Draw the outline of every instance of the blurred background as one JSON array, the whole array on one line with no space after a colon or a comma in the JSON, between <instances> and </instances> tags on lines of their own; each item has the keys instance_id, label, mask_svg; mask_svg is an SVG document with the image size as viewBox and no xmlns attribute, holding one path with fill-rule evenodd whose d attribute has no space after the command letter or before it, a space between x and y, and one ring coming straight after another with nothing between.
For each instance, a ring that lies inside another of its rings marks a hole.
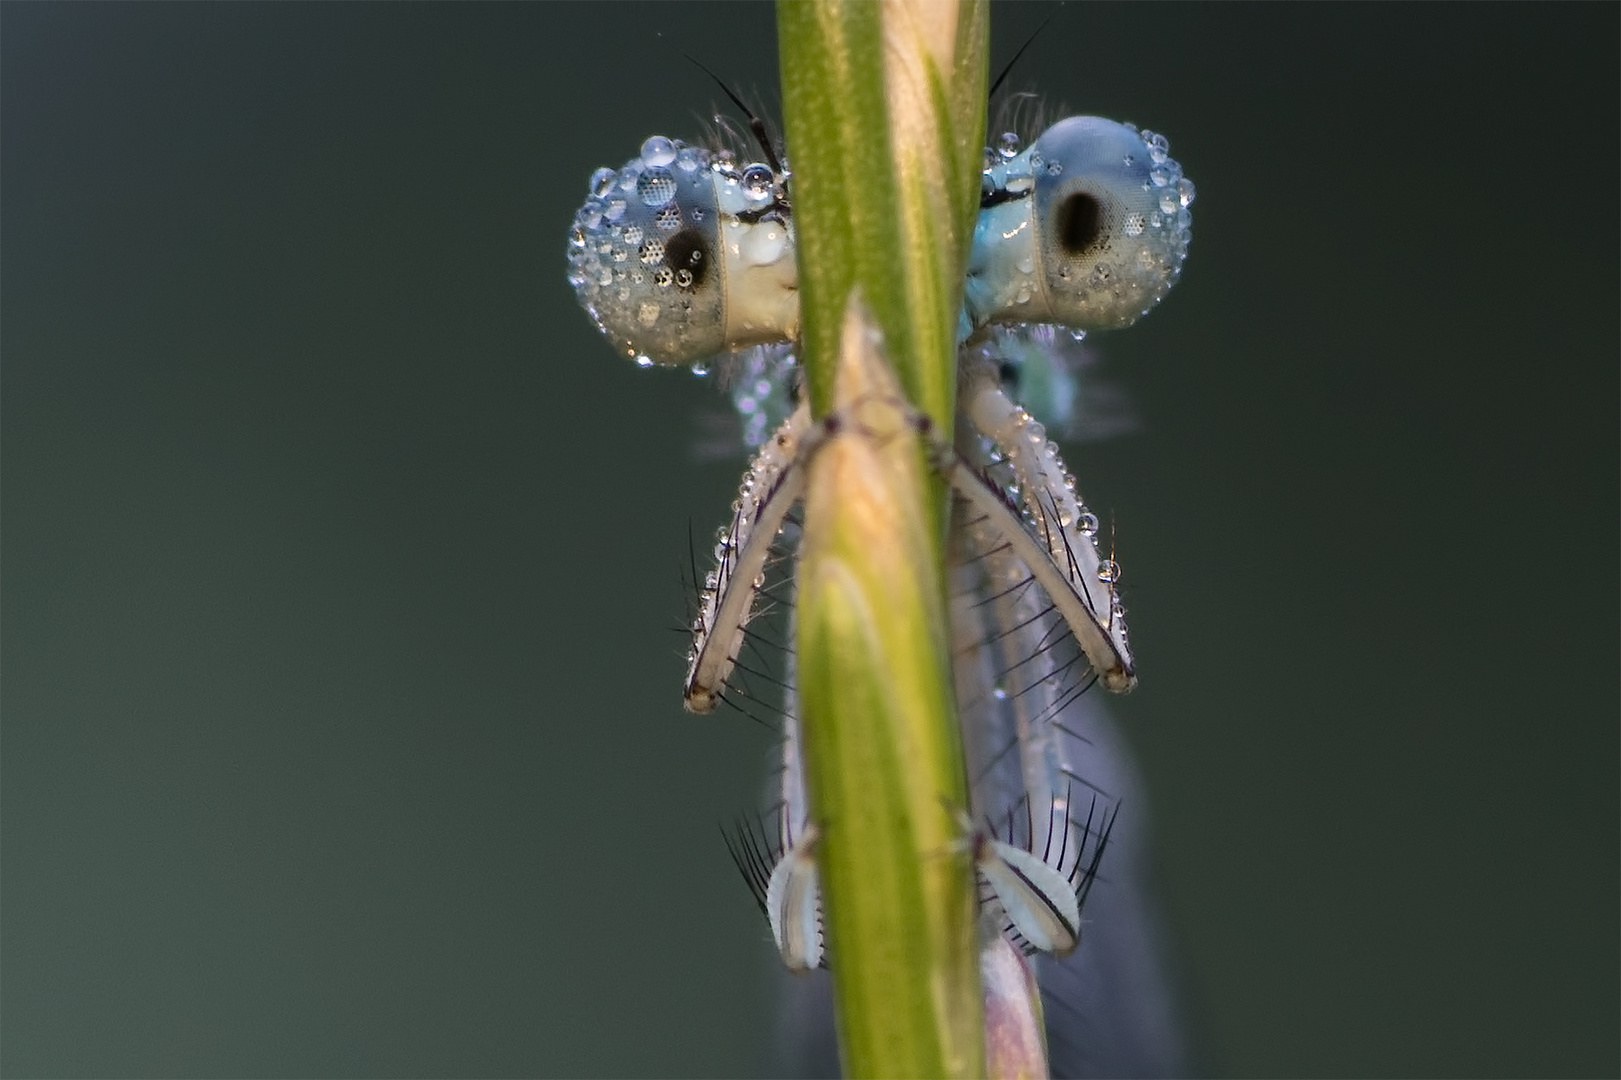
<instances>
[{"instance_id":1,"label":"blurred background","mask_svg":"<svg viewBox=\"0 0 1621 1080\"><path fill-rule=\"evenodd\" d=\"M0 352L3 356L3 683L0 687L0 1069L9 1075L745 1075L764 1069L772 1021L768 935L715 827L758 801L768 733L733 716L684 716L679 703L688 529L705 538L725 514L743 464L695 453L724 404L708 382L620 360L577 308L564 276L564 240L593 168L622 165L651 133L699 139L721 94L681 49L777 110L773 13L769 5L6 5L0 15ZM1200 192L1184 282L1147 321L1096 343L1136 406L1137 433L1069 452L1090 503L1114 514L1143 685L1114 707L1148 781L1158 873L1200 1059L1210 1072L1243 1075L1615 1075L1618 1062L1618 653L1618 22L1617 6L1085 6L1064 8L1011 78L1069 107L1162 130ZM992 12L996 70L1051 9L1017 5Z\"/></svg>"}]
</instances>

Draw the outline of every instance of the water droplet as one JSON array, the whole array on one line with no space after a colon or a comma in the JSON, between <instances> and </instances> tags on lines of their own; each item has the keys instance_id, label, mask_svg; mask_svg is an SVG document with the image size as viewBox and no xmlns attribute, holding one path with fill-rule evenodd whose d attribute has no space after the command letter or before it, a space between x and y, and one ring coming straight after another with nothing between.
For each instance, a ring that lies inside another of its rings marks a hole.
<instances>
[{"instance_id":1,"label":"water droplet","mask_svg":"<svg viewBox=\"0 0 1621 1080\"><path fill-rule=\"evenodd\" d=\"M641 150L641 161L650 168L669 166L676 158L676 146L669 138L655 135L647 139L643 144Z\"/></svg>"},{"instance_id":2,"label":"water droplet","mask_svg":"<svg viewBox=\"0 0 1621 1080\"><path fill-rule=\"evenodd\" d=\"M1150 181L1154 187L1165 187L1171 180L1171 170L1165 166L1161 165L1155 165L1149 172Z\"/></svg>"},{"instance_id":3,"label":"water droplet","mask_svg":"<svg viewBox=\"0 0 1621 1080\"><path fill-rule=\"evenodd\" d=\"M997 684L992 687L990 694L992 698L998 701L1006 701L1010 695L1004 686Z\"/></svg>"},{"instance_id":4,"label":"water droplet","mask_svg":"<svg viewBox=\"0 0 1621 1080\"><path fill-rule=\"evenodd\" d=\"M1159 209L1167 215L1174 214L1179 207L1178 194L1173 190L1167 189L1159 196Z\"/></svg>"},{"instance_id":5,"label":"water droplet","mask_svg":"<svg viewBox=\"0 0 1621 1080\"><path fill-rule=\"evenodd\" d=\"M1176 186L1181 207L1189 207L1194 200L1196 194L1194 184L1186 178L1178 179Z\"/></svg>"},{"instance_id":6,"label":"water droplet","mask_svg":"<svg viewBox=\"0 0 1621 1080\"><path fill-rule=\"evenodd\" d=\"M637 366L645 368L652 366L654 362L651 357L644 354L636 354L633 359Z\"/></svg>"},{"instance_id":7,"label":"water droplet","mask_svg":"<svg viewBox=\"0 0 1621 1080\"><path fill-rule=\"evenodd\" d=\"M608 201L604 207L602 217L609 222L616 222L624 215L627 205L625 200L621 198L615 198Z\"/></svg>"},{"instance_id":8,"label":"water droplet","mask_svg":"<svg viewBox=\"0 0 1621 1080\"><path fill-rule=\"evenodd\" d=\"M1100 562L1097 572L1097 576L1100 581L1108 583L1114 583L1120 581L1121 571L1117 563L1111 559L1105 559Z\"/></svg>"},{"instance_id":9,"label":"water droplet","mask_svg":"<svg viewBox=\"0 0 1621 1080\"><path fill-rule=\"evenodd\" d=\"M1078 520L1077 527L1082 534L1088 536L1095 535L1099 527L1098 518L1091 512L1082 508Z\"/></svg>"},{"instance_id":10,"label":"water droplet","mask_svg":"<svg viewBox=\"0 0 1621 1080\"><path fill-rule=\"evenodd\" d=\"M603 214L603 207L601 203L593 199L586 202L576 214L576 223L578 227L587 230L594 230L600 225ZM578 238L583 245L583 235Z\"/></svg>"},{"instance_id":11,"label":"water droplet","mask_svg":"<svg viewBox=\"0 0 1621 1080\"><path fill-rule=\"evenodd\" d=\"M678 169L686 173L694 173L707 162L707 155L697 147L682 146L677 153L675 160L675 164Z\"/></svg>"},{"instance_id":12,"label":"water droplet","mask_svg":"<svg viewBox=\"0 0 1621 1080\"><path fill-rule=\"evenodd\" d=\"M1011 159L1019 154L1020 141L1018 135L1014 132L1009 131L1001 134L998 140L997 151L1003 159Z\"/></svg>"},{"instance_id":13,"label":"water droplet","mask_svg":"<svg viewBox=\"0 0 1621 1080\"><path fill-rule=\"evenodd\" d=\"M703 361L696 361L689 365L689 369L696 377L704 377L708 375L710 371L709 365Z\"/></svg>"},{"instance_id":14,"label":"water droplet","mask_svg":"<svg viewBox=\"0 0 1621 1080\"><path fill-rule=\"evenodd\" d=\"M617 174L614 170L604 167L596 170L590 178L589 189L593 194L600 197L608 194L612 187L613 182Z\"/></svg>"},{"instance_id":15,"label":"water droplet","mask_svg":"<svg viewBox=\"0 0 1621 1080\"><path fill-rule=\"evenodd\" d=\"M650 168L640 176L636 185L638 195L644 205L651 207L662 207L673 199L676 193L676 183L672 174L665 168Z\"/></svg>"},{"instance_id":16,"label":"water droplet","mask_svg":"<svg viewBox=\"0 0 1621 1080\"><path fill-rule=\"evenodd\" d=\"M770 200L773 194L774 176L770 168L762 164L752 164L745 169L742 176L742 186L745 199L753 203L762 203Z\"/></svg>"},{"instance_id":17,"label":"water droplet","mask_svg":"<svg viewBox=\"0 0 1621 1080\"><path fill-rule=\"evenodd\" d=\"M1033 256L1025 255L1018 260L1016 266L1020 273L1027 274L1034 273L1034 263Z\"/></svg>"}]
</instances>

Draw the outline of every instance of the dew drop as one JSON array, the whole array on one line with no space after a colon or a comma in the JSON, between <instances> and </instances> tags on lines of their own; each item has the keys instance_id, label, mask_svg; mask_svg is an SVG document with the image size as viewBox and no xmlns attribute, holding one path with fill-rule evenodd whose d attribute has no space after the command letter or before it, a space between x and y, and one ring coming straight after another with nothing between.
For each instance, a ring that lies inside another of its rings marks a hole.
<instances>
[{"instance_id":1,"label":"dew drop","mask_svg":"<svg viewBox=\"0 0 1621 1080\"><path fill-rule=\"evenodd\" d=\"M670 202L676 194L676 185L673 175L665 168L654 168L646 170L638 179L636 185L638 195L644 205L651 207L661 207Z\"/></svg>"},{"instance_id":2,"label":"dew drop","mask_svg":"<svg viewBox=\"0 0 1621 1080\"><path fill-rule=\"evenodd\" d=\"M705 164L707 157L702 151L695 147L683 146L678 152L675 159L675 164L677 168L686 173L694 173Z\"/></svg>"},{"instance_id":3,"label":"dew drop","mask_svg":"<svg viewBox=\"0 0 1621 1080\"><path fill-rule=\"evenodd\" d=\"M675 160L677 152L675 144L666 137L656 135L647 139L643 144L641 150L641 161L650 168L659 168L670 165Z\"/></svg>"},{"instance_id":4,"label":"dew drop","mask_svg":"<svg viewBox=\"0 0 1621 1080\"><path fill-rule=\"evenodd\" d=\"M763 164L752 164L745 169L742 176L742 186L745 199L752 203L762 203L770 200L773 192L774 177L771 169Z\"/></svg>"}]
</instances>

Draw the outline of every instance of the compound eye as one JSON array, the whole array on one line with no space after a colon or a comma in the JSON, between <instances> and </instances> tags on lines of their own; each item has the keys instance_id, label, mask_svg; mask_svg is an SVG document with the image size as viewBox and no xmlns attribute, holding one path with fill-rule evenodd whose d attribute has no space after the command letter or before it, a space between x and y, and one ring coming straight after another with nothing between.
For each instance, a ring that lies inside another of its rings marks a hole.
<instances>
[{"instance_id":1,"label":"compound eye","mask_svg":"<svg viewBox=\"0 0 1621 1080\"><path fill-rule=\"evenodd\" d=\"M1063 251L1072 258L1086 255L1102 238L1104 213L1096 197L1084 191L1077 191L1063 198L1057 208L1056 230L1059 243Z\"/></svg>"},{"instance_id":2,"label":"compound eye","mask_svg":"<svg viewBox=\"0 0 1621 1080\"><path fill-rule=\"evenodd\" d=\"M672 273L674 286L686 290L694 290L702 288L709 276L714 262L709 238L700 230L693 228L685 228L671 236L664 244L664 263Z\"/></svg>"},{"instance_id":3,"label":"compound eye","mask_svg":"<svg viewBox=\"0 0 1621 1080\"><path fill-rule=\"evenodd\" d=\"M1008 392L1016 397L1019 389L1021 370L1019 365L1011 360L1004 359L999 363L998 368L999 381Z\"/></svg>"},{"instance_id":4,"label":"compound eye","mask_svg":"<svg viewBox=\"0 0 1621 1080\"><path fill-rule=\"evenodd\" d=\"M1082 331L1125 327L1147 312L1178 279L1190 238L1193 189L1169 154L1164 137L1096 117L1072 117L1050 127L1029 149L1035 182L1034 214L1041 265L1053 321Z\"/></svg>"},{"instance_id":5,"label":"compound eye","mask_svg":"<svg viewBox=\"0 0 1621 1080\"><path fill-rule=\"evenodd\" d=\"M575 218L569 245L569 278L579 301L614 346L643 364L699 364L726 347L724 272L717 264L721 217L710 153L657 135L644 143L641 155L618 170L599 169L591 181L591 192Z\"/></svg>"}]
</instances>

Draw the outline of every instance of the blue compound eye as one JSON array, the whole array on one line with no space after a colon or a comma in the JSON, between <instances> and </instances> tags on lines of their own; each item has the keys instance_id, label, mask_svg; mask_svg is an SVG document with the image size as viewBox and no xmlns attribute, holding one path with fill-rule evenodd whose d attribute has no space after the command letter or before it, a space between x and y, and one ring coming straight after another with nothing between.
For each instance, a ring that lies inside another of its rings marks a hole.
<instances>
[{"instance_id":1,"label":"blue compound eye","mask_svg":"<svg viewBox=\"0 0 1621 1080\"><path fill-rule=\"evenodd\" d=\"M1147 312L1177 281L1189 242L1194 188L1169 156L1165 137L1095 117L1074 117L1055 124L1020 155L986 169L982 210L970 260L967 303L971 325L1027 322L1060 324L1080 331L1125 327Z\"/></svg>"},{"instance_id":2,"label":"blue compound eye","mask_svg":"<svg viewBox=\"0 0 1621 1080\"><path fill-rule=\"evenodd\" d=\"M785 212L771 213L783 196L784 178L762 164L736 168L729 158L656 135L645 142L640 156L619 170L599 169L592 178L590 195L576 216L569 246L569 278L582 305L615 346L642 364L699 364L718 353L749 345L791 340L797 333L798 315L792 236Z\"/></svg>"}]
</instances>

